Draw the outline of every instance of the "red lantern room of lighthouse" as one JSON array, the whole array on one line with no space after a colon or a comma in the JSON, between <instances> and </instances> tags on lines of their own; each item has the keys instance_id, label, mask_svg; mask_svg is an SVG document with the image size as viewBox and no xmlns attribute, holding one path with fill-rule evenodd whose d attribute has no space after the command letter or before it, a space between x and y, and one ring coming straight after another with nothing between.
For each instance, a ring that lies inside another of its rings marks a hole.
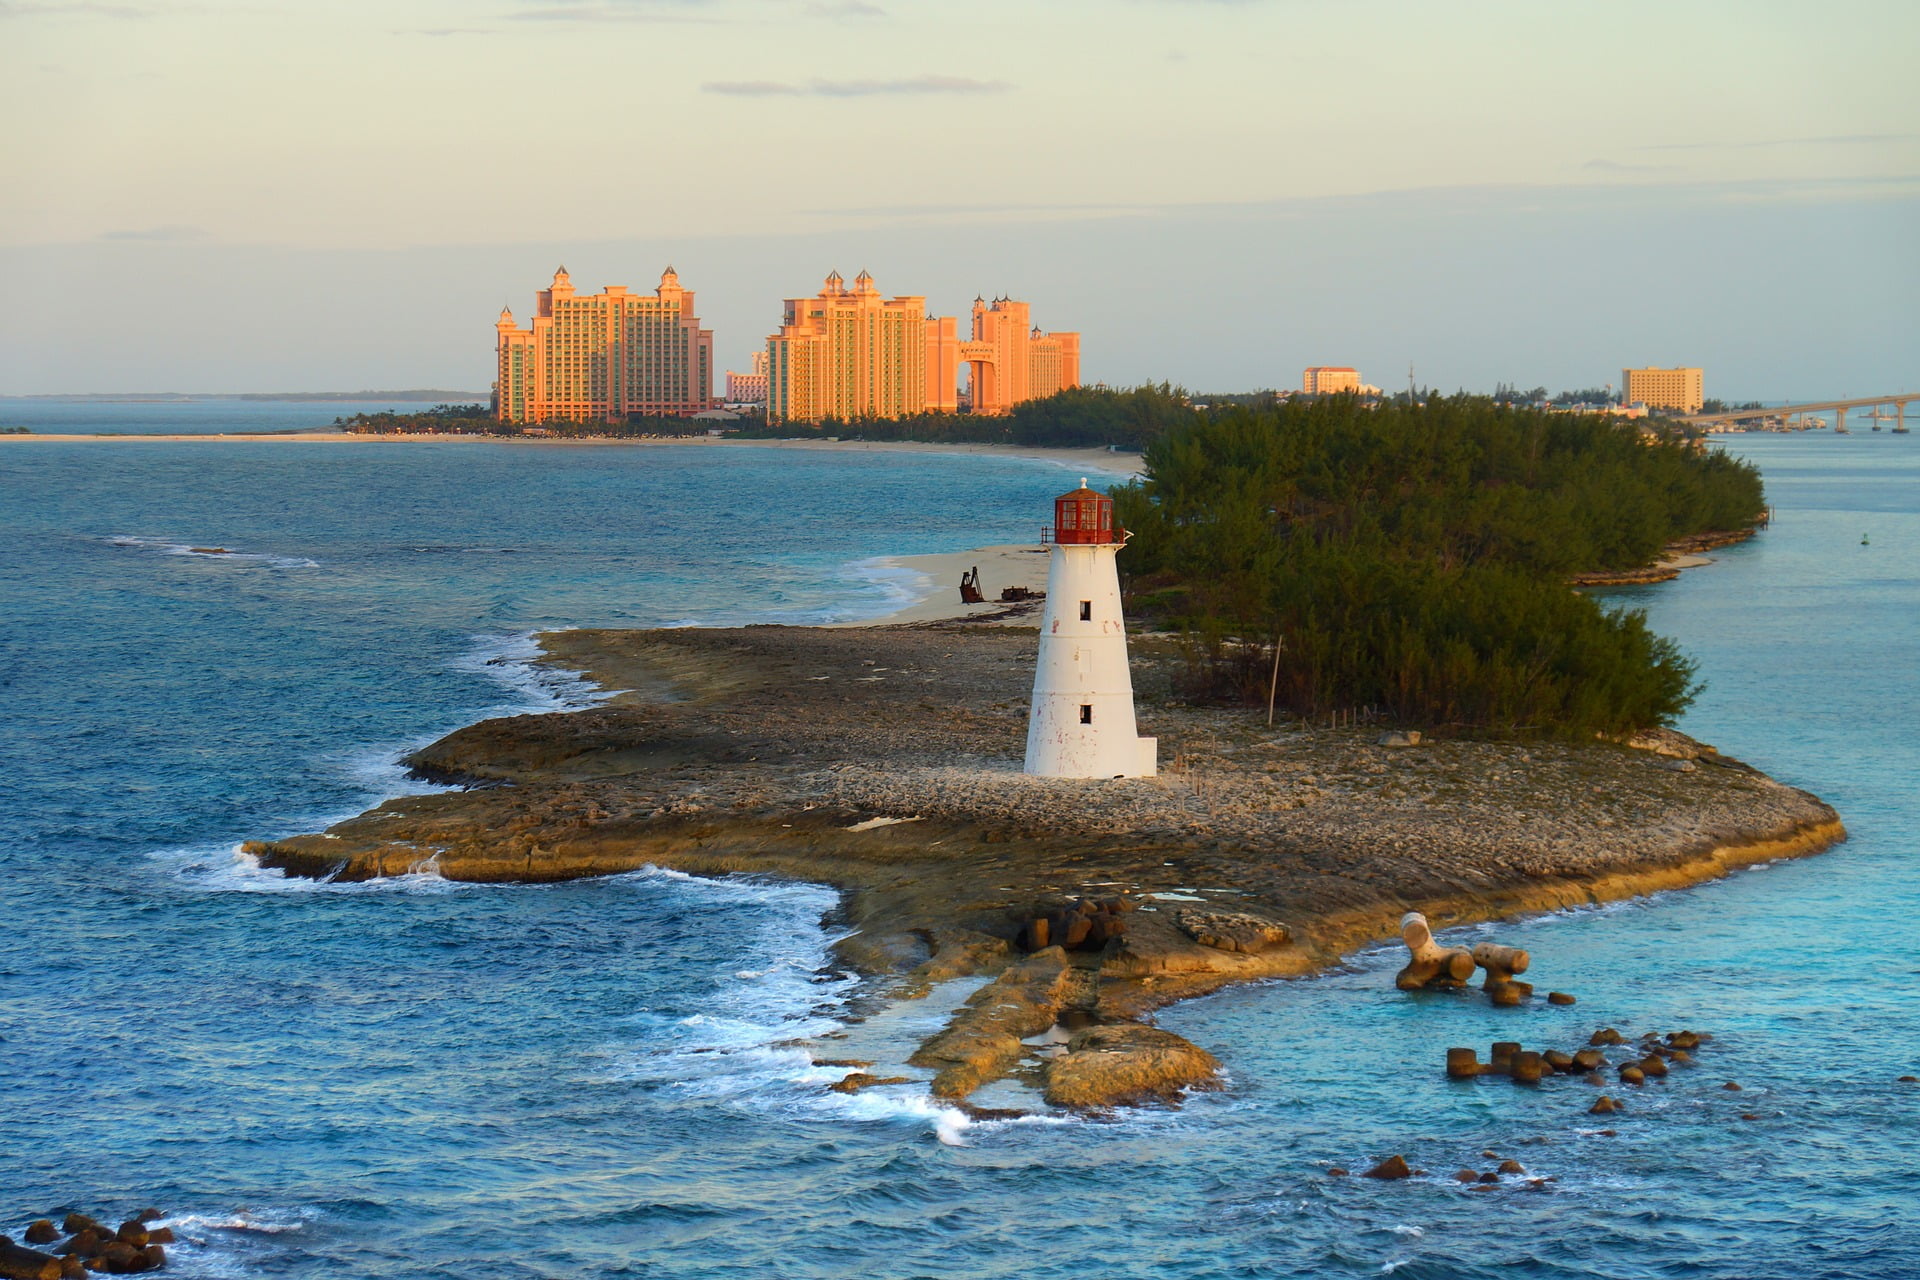
<instances>
[{"instance_id":1,"label":"red lantern room of lighthouse","mask_svg":"<svg viewBox=\"0 0 1920 1280\"><path fill-rule=\"evenodd\" d=\"M1125 543L1128 534L1114 523L1112 498L1087 487L1083 481L1080 487L1055 499L1055 520L1052 528L1043 532L1043 540L1066 545L1096 545Z\"/></svg>"}]
</instances>

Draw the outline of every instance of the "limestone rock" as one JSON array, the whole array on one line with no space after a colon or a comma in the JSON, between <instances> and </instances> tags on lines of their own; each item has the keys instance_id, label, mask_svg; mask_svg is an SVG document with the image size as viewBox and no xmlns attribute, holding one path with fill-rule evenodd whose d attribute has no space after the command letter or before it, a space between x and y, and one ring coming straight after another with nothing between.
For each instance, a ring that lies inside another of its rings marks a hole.
<instances>
[{"instance_id":1,"label":"limestone rock","mask_svg":"<svg viewBox=\"0 0 1920 1280\"><path fill-rule=\"evenodd\" d=\"M1138 1024L1111 1024L1091 1027L1075 1034L1068 1042L1067 1051L1048 1065L1046 1100L1054 1105L1077 1107L1106 1107L1153 1098L1171 1101L1183 1088L1212 1082L1220 1066L1211 1054L1174 1033Z\"/></svg>"},{"instance_id":2,"label":"limestone rock","mask_svg":"<svg viewBox=\"0 0 1920 1280\"><path fill-rule=\"evenodd\" d=\"M1069 977L1066 953L1056 945L1039 952L1010 967L968 999L967 1005L945 1029L927 1041L908 1059L913 1065L934 1068L937 1073L929 1089L936 1097L959 1098L1010 1070L1026 1051L1020 1040L1048 1030L1057 1019Z\"/></svg>"},{"instance_id":3,"label":"limestone rock","mask_svg":"<svg viewBox=\"0 0 1920 1280\"><path fill-rule=\"evenodd\" d=\"M1421 732L1416 730L1395 731L1382 733L1376 740L1376 745L1387 748L1404 748L1417 746L1421 744L1423 736Z\"/></svg>"},{"instance_id":4,"label":"limestone rock","mask_svg":"<svg viewBox=\"0 0 1920 1280\"><path fill-rule=\"evenodd\" d=\"M1225 951L1258 954L1287 944L1292 936L1286 924L1250 913L1238 912L1218 912L1184 909L1174 913L1175 924L1188 936L1202 945Z\"/></svg>"},{"instance_id":5,"label":"limestone rock","mask_svg":"<svg viewBox=\"0 0 1920 1280\"><path fill-rule=\"evenodd\" d=\"M23 1233L23 1239L28 1244L48 1244L57 1239L59 1233L50 1220L42 1219L31 1222Z\"/></svg>"}]
</instances>

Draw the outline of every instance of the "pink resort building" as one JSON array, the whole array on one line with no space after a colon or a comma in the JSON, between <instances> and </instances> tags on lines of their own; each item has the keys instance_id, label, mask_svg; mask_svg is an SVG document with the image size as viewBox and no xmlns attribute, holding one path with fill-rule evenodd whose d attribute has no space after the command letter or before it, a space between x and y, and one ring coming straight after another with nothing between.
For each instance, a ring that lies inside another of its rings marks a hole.
<instances>
[{"instance_id":1,"label":"pink resort building","mask_svg":"<svg viewBox=\"0 0 1920 1280\"><path fill-rule=\"evenodd\" d=\"M632 415L686 416L712 409L712 335L694 315L694 294L681 287L676 272L669 266L652 294L632 294L623 286L608 286L601 294L577 295L563 266L547 289L538 292L530 329L517 328L510 310L503 309L497 324L497 379L495 385L495 417L506 422L617 421Z\"/></svg>"},{"instance_id":2,"label":"pink resort building","mask_svg":"<svg viewBox=\"0 0 1920 1280\"><path fill-rule=\"evenodd\" d=\"M1028 304L1002 298L990 304L976 298L970 339L960 339L956 318L927 315L924 295L883 297L866 271L859 274L850 289L835 271L813 297L786 299L781 330L767 340L767 399L769 420L816 421L827 418L900 417L930 411L954 412L960 406L959 366L966 365L972 412L1001 415L1020 402L1079 385L1079 334L1042 332L1031 328Z\"/></svg>"}]
</instances>

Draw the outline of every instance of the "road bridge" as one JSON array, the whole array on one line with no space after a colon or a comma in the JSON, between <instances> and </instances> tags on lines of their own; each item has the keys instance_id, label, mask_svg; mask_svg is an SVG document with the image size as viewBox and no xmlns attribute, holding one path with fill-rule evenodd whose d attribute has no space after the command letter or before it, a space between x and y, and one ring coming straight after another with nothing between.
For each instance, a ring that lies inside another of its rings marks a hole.
<instances>
[{"instance_id":1,"label":"road bridge","mask_svg":"<svg viewBox=\"0 0 1920 1280\"><path fill-rule=\"evenodd\" d=\"M1920 391L1887 395L1774 406L1762 409L1749 409L1685 416L1682 420L1692 425L1701 426L1776 417L1784 418L1811 413L1834 412L1836 430L1844 432L1848 409L1873 408L1876 422L1883 416L1879 412L1881 406L1891 406L1895 409L1896 433L1906 433L1905 415L1907 406L1920 401Z\"/></svg>"}]
</instances>

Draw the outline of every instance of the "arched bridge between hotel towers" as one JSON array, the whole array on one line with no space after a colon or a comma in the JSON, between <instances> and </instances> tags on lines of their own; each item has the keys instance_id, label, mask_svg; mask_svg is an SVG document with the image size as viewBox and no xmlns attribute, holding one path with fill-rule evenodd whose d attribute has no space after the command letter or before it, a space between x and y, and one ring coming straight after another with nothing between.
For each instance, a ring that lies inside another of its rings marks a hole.
<instances>
[{"instance_id":1,"label":"arched bridge between hotel towers","mask_svg":"<svg viewBox=\"0 0 1920 1280\"><path fill-rule=\"evenodd\" d=\"M1887 415L1880 412L1881 406L1894 407L1895 433L1905 433L1909 430L1905 421L1907 406L1920 400L1920 391L1888 395L1843 399L1687 416L1683 421L1698 426L1771 418L1788 418L1814 413L1834 413L1836 431L1846 432L1846 416L1850 409L1873 408L1874 431Z\"/></svg>"}]
</instances>

